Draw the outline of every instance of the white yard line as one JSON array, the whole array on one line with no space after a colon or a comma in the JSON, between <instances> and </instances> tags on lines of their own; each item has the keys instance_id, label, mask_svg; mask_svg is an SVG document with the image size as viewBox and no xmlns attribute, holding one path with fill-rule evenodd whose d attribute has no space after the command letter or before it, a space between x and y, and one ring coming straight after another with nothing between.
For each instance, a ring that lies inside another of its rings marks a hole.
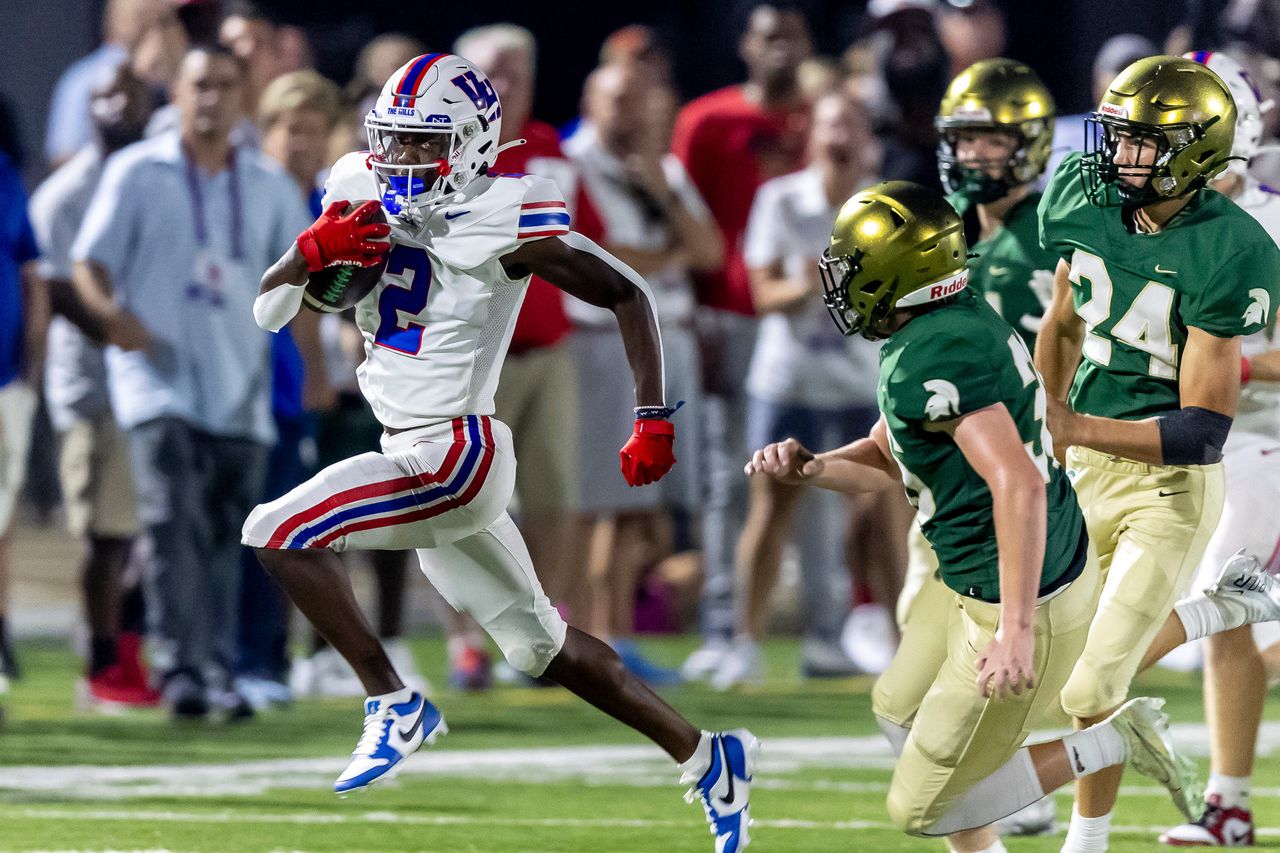
<instances>
[{"instance_id":1,"label":"white yard line","mask_svg":"<svg viewBox=\"0 0 1280 853\"><path fill-rule=\"evenodd\" d=\"M345 756L320 758L269 760L215 764L115 766L26 766L0 767L0 802L8 792L21 792L26 798L43 795L90 800L119 800L161 796L200 797L260 794L273 789L326 789L346 764ZM445 747L422 751L406 761L400 776L553 781L574 781L591 785L633 785L639 787L678 787L671 761L655 747L644 745L582 746L481 750L451 750ZM876 794L886 789L883 781L838 781L826 779L778 778L811 770L889 770L895 760L879 735L853 738L765 738L757 784L763 788ZM1205 755L1208 733L1203 725L1174 725L1174 737L1192 754ZM1265 722L1259 737L1260 756L1266 756L1280 749L1280 722ZM1126 794L1163 796L1163 789L1153 785L1126 787ZM1280 797L1280 789L1256 789L1255 795Z\"/></svg>"},{"instance_id":2,"label":"white yard line","mask_svg":"<svg viewBox=\"0 0 1280 853\"><path fill-rule=\"evenodd\" d=\"M690 822L683 820L608 818L516 818L485 815L409 815L389 812L341 813L304 813L274 814L237 811L185 812L163 810L95 811L45 808L18 808L5 811L11 817L55 821L137 821L167 823L223 824L260 824L322 826L328 825L483 826L610 829L617 828L686 828ZM821 821L790 819L752 819L752 827L758 829L843 831L896 830L888 821ZM1156 834L1165 830L1168 826L1113 826L1113 832L1128 834ZM1261 837L1280 837L1280 828L1259 827L1254 831Z\"/></svg>"}]
</instances>

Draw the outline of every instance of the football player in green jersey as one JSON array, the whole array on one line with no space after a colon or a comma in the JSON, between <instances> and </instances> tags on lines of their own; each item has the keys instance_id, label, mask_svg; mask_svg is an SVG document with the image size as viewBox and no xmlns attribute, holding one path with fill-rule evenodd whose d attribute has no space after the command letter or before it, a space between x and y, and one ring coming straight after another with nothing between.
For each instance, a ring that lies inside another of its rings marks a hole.
<instances>
[{"instance_id":1,"label":"football player in green jersey","mask_svg":"<svg viewBox=\"0 0 1280 853\"><path fill-rule=\"evenodd\" d=\"M1106 579L1101 603L1080 660L1062 692L1062 707L1084 726L1105 718L1124 700L1150 642L1198 627L1169 617L1177 596L1186 590L1219 519L1223 501L1222 447L1236 411L1243 336L1260 330L1270 317L1280 283L1280 250L1257 221L1205 183L1224 169L1231 155L1237 109L1224 82L1206 66L1180 57L1158 56L1136 61L1116 77L1087 125L1086 152L1065 157L1039 205L1042 244L1059 255L1053 297L1036 344L1036 363L1053 398L1048 415L1057 444L1068 449L1067 462ZM1076 805L1064 852L1104 851L1122 768L1116 767L1077 784Z\"/></svg>"},{"instance_id":2,"label":"football player in green jersey","mask_svg":"<svg viewBox=\"0 0 1280 853\"><path fill-rule=\"evenodd\" d=\"M1057 256L1040 247L1036 210L1040 197L1034 186L1044 171L1051 153L1055 106L1051 94L1032 69L1014 60L1000 58L978 61L955 78L944 95L936 121L940 139L937 157L940 175L950 203L963 216L975 215L978 240L971 246L970 285L1033 347L1045 303L1050 299Z\"/></svg>"},{"instance_id":3,"label":"football player in green jersey","mask_svg":"<svg viewBox=\"0 0 1280 853\"><path fill-rule=\"evenodd\" d=\"M1000 58L979 61L953 79L939 107L936 123L940 138L937 156L940 176L952 206L964 216L967 236L979 238L971 247L968 288L985 299L1031 348L1051 291L1057 256L1040 248L1036 210L1040 195L1034 188L1051 154L1055 108L1052 96L1032 69L1014 60ZM909 539L907 572L897 609L903 649L875 686L875 704L891 717L903 716L899 706L914 711L946 653L946 617L953 604L937 574L938 561L918 528L913 525ZM1003 821L1000 830L1020 835L1052 831L1054 819L1053 799L1049 799Z\"/></svg>"},{"instance_id":4,"label":"football player in green jersey","mask_svg":"<svg viewBox=\"0 0 1280 853\"><path fill-rule=\"evenodd\" d=\"M940 194L907 182L887 182L857 193L842 207L821 264L828 307L841 330L883 340L877 400L883 414L868 438L817 456L791 439L755 451L746 473L849 492L905 487L940 563L941 578L950 591L947 651L918 707L880 721L900 755L888 796L889 814L904 831L917 835L949 835L956 851L1001 850L998 840L965 835L1029 804L1074 778L1127 762L1165 784L1184 813L1197 804L1189 766L1171 748L1163 715L1153 699L1133 699L1107 721L1051 742L1021 747L1031 723L1057 700L1087 635L1101 586L1100 573L1073 490L1055 458L1045 420L1046 395L1024 342L985 302L967 290L966 249L961 220Z\"/></svg>"}]
</instances>

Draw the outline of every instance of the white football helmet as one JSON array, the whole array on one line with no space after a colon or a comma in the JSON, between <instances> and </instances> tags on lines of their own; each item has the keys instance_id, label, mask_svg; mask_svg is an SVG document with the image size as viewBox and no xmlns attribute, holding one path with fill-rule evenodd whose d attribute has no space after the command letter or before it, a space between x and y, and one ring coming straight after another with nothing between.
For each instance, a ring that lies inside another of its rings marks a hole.
<instances>
[{"instance_id":1,"label":"white football helmet","mask_svg":"<svg viewBox=\"0 0 1280 853\"><path fill-rule=\"evenodd\" d=\"M455 54L423 54L405 64L391 76L365 120L370 149L369 164L377 176L382 203L389 216L411 226L422 225L429 207L445 203L492 167L498 153L501 124L501 108L497 94L483 70ZM388 160L393 135L402 133L449 134L446 157L424 165L397 165Z\"/></svg>"},{"instance_id":2,"label":"white football helmet","mask_svg":"<svg viewBox=\"0 0 1280 853\"><path fill-rule=\"evenodd\" d=\"M1241 158L1231 160L1226 167L1226 172L1242 175L1247 171L1249 161L1258 153L1264 130L1262 117L1273 105L1271 99L1263 102L1260 94L1244 67L1236 60L1224 53L1213 51L1192 51L1183 56L1205 65L1219 76L1227 86L1236 104L1237 117L1234 141L1231 153L1232 157Z\"/></svg>"}]
</instances>

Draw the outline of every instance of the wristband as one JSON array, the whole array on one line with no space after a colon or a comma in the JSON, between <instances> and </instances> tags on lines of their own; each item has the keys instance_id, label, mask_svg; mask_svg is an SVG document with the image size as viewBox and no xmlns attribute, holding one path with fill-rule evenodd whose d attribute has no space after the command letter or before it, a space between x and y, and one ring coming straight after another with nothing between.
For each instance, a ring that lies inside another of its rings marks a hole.
<instances>
[{"instance_id":1,"label":"wristband","mask_svg":"<svg viewBox=\"0 0 1280 853\"><path fill-rule=\"evenodd\" d=\"M645 406L635 407L634 411L636 420L665 420L669 418L685 404L685 401L681 400L674 407L658 406Z\"/></svg>"},{"instance_id":2,"label":"wristband","mask_svg":"<svg viewBox=\"0 0 1280 853\"><path fill-rule=\"evenodd\" d=\"M1251 378L1252 372L1251 362L1249 358L1242 356L1241 363L1241 385L1245 384L1249 382Z\"/></svg>"}]
</instances>

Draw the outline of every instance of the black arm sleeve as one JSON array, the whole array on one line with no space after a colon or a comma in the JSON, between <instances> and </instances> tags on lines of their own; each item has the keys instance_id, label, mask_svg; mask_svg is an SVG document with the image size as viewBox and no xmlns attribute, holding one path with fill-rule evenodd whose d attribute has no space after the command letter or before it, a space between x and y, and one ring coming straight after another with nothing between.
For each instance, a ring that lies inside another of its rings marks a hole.
<instances>
[{"instance_id":1,"label":"black arm sleeve","mask_svg":"<svg viewBox=\"0 0 1280 853\"><path fill-rule=\"evenodd\" d=\"M1186 407L1159 417L1157 421L1161 440L1163 463L1169 465L1203 465L1219 462L1223 457L1222 450L1234 419L1223 414L1199 407Z\"/></svg>"}]
</instances>

